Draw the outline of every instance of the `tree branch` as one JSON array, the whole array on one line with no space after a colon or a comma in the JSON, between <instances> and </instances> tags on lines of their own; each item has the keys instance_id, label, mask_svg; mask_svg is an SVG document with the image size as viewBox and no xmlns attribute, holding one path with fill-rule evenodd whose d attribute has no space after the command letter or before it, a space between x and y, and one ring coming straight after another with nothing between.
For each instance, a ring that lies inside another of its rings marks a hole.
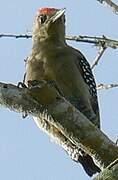
<instances>
[{"instance_id":1,"label":"tree branch","mask_svg":"<svg viewBox=\"0 0 118 180\"><path fill-rule=\"evenodd\" d=\"M66 36L66 40L70 40L73 41L86 43L93 44L96 46L101 47L103 46L103 44L107 47L114 48L112 49L118 48L118 41L113 39L107 38L107 37L103 35L102 37L96 36L92 36L80 35L78 36ZM0 38L6 37L6 38L10 37L8 38L17 38L15 39L23 38L27 39L32 38L32 35L30 34L0 34Z\"/></svg>"},{"instance_id":2,"label":"tree branch","mask_svg":"<svg viewBox=\"0 0 118 180\"><path fill-rule=\"evenodd\" d=\"M116 4L111 0L96 0L98 1L102 4L104 4L111 8L114 13L118 15L118 5Z\"/></svg>"},{"instance_id":3,"label":"tree branch","mask_svg":"<svg viewBox=\"0 0 118 180\"><path fill-rule=\"evenodd\" d=\"M106 168L97 176L92 180L117 180L118 178L118 159L117 159L113 162Z\"/></svg>"},{"instance_id":4,"label":"tree branch","mask_svg":"<svg viewBox=\"0 0 118 180\"><path fill-rule=\"evenodd\" d=\"M101 83L97 85L97 89L100 90L104 89L108 89L116 87L118 87L118 84L103 84Z\"/></svg>"},{"instance_id":5,"label":"tree branch","mask_svg":"<svg viewBox=\"0 0 118 180\"><path fill-rule=\"evenodd\" d=\"M64 141L69 138L69 149L73 150L73 148L70 148L73 144L79 147L81 147L89 154L93 156L98 163L101 168L107 167L107 166L117 158L118 158L118 148L115 143L114 143L102 132L97 128L81 113L76 109L68 102L58 94L56 90L50 86L46 84L43 87L42 85L35 88L27 89L29 88L19 88L16 86L9 84L0 83L0 104L12 110L19 112L26 112L26 113L36 117L40 117L44 114L44 121L45 119L45 111L47 114L48 118L46 117L47 121L47 125L53 125L54 128L58 129L58 133L65 138L60 139L60 146L62 142L64 148ZM41 99L40 97L45 97L48 95L46 94L51 94L50 99L48 97L48 101L44 102L43 98ZM68 146L66 143L66 151L69 152L68 150ZM52 129L49 133L53 136ZM43 127L45 131L49 131L46 129ZM45 120L44 127L46 122ZM44 89L46 89L45 93ZM58 135L58 139L59 141L59 137ZM37 97L36 95L37 92Z\"/></svg>"},{"instance_id":6,"label":"tree branch","mask_svg":"<svg viewBox=\"0 0 118 180\"><path fill-rule=\"evenodd\" d=\"M95 59L92 63L91 65L91 69L93 69L98 63L100 59L104 53L106 49L106 47L104 46L102 46L99 51Z\"/></svg>"},{"instance_id":7,"label":"tree branch","mask_svg":"<svg viewBox=\"0 0 118 180\"><path fill-rule=\"evenodd\" d=\"M7 38L17 38L15 39L23 38L27 39L32 38L32 35L26 34L8 34L2 33L4 34L0 34L0 38L6 37Z\"/></svg>"},{"instance_id":8,"label":"tree branch","mask_svg":"<svg viewBox=\"0 0 118 180\"><path fill-rule=\"evenodd\" d=\"M93 44L99 47L103 46L103 45L107 47L110 47L116 49L114 48L118 48L118 41L113 39L107 38L107 37L103 35L102 37L96 36L90 36L82 35L84 36L81 35L79 36L66 36L66 39L69 40L73 40L78 42L82 42L89 43Z\"/></svg>"},{"instance_id":9,"label":"tree branch","mask_svg":"<svg viewBox=\"0 0 118 180\"><path fill-rule=\"evenodd\" d=\"M18 87L11 84L0 83L0 105L1 105L10 109L11 110L26 114L30 114L37 117L38 116L40 117L40 121L35 121L38 127L47 134L59 145L65 150L72 160L78 162L82 161L79 158L80 153L79 148L78 148L61 133L56 127L46 120L47 118L47 114L45 118L44 112L47 110L43 108L41 104L40 106L35 99L29 94L29 90L27 89L18 88ZM50 118L51 120L51 115ZM42 116L43 114L44 116Z\"/></svg>"}]
</instances>

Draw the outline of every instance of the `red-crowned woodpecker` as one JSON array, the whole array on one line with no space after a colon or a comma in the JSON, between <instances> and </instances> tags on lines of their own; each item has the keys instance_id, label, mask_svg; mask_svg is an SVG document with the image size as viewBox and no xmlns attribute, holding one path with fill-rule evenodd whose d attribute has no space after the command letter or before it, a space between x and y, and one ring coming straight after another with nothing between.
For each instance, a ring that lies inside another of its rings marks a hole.
<instances>
[{"instance_id":1,"label":"red-crowned woodpecker","mask_svg":"<svg viewBox=\"0 0 118 180\"><path fill-rule=\"evenodd\" d=\"M27 60L26 67L26 71L25 82L27 85L29 81L39 80L52 81L56 84L56 86L63 96L81 112L93 123L100 129L100 120L98 102L97 96L96 85L90 66L88 62L82 53L78 50L68 45L65 40L65 9L58 9L45 7L38 10L34 19L33 28L33 45L31 53ZM100 172L100 170L95 164L90 156L81 150L80 151L80 157L81 161L79 161L82 165L89 176L91 176L97 172ZM40 121L38 118L34 121Z\"/></svg>"}]
</instances>

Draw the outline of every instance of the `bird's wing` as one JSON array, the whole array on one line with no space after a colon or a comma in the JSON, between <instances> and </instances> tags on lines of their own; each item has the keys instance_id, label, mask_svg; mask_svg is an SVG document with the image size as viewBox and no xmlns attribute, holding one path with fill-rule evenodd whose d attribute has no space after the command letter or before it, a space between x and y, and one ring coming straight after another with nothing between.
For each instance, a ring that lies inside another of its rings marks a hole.
<instances>
[{"instance_id":1,"label":"bird's wing","mask_svg":"<svg viewBox=\"0 0 118 180\"><path fill-rule=\"evenodd\" d=\"M77 57L75 64L76 62L76 65L81 72L81 74L85 82L88 86L90 94L90 99L91 105L93 110L96 115L96 119L95 124L96 125L99 127L100 127L100 123L99 110L98 101L97 92L95 80L90 66L88 62L84 56L80 51L76 50L77 55L78 59Z\"/></svg>"}]
</instances>

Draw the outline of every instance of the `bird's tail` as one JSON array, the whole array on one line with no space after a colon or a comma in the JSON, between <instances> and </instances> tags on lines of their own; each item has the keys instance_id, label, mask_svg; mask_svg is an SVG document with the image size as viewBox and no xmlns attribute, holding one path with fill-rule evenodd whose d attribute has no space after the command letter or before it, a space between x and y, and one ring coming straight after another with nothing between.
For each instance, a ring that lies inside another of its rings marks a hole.
<instances>
[{"instance_id":1,"label":"bird's tail","mask_svg":"<svg viewBox=\"0 0 118 180\"><path fill-rule=\"evenodd\" d=\"M98 173L100 173L101 170L100 169L97 165L96 166L92 158L92 157L84 152L83 151L82 155L79 155L78 160L78 161L83 167L87 174L91 177L95 174Z\"/></svg>"}]
</instances>

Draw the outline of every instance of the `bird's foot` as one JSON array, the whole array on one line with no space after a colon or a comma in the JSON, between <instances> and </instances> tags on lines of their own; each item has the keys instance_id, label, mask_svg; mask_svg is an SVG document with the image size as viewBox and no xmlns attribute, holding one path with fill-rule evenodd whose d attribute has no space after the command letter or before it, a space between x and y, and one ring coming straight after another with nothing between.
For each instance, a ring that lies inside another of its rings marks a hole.
<instances>
[{"instance_id":1,"label":"bird's foot","mask_svg":"<svg viewBox=\"0 0 118 180\"><path fill-rule=\"evenodd\" d=\"M35 80L31 81L28 81L28 88L34 88L41 87L45 85L47 85L56 89L61 96L64 96L60 89L58 87L55 81L53 80Z\"/></svg>"},{"instance_id":2,"label":"bird's foot","mask_svg":"<svg viewBox=\"0 0 118 180\"><path fill-rule=\"evenodd\" d=\"M24 83L20 82L18 82L17 87L20 88L27 88L27 87ZM28 116L27 112L22 112L22 117L23 119L27 117Z\"/></svg>"},{"instance_id":3,"label":"bird's foot","mask_svg":"<svg viewBox=\"0 0 118 180\"><path fill-rule=\"evenodd\" d=\"M117 142L115 142L118 147L118 137L116 141Z\"/></svg>"},{"instance_id":4,"label":"bird's foot","mask_svg":"<svg viewBox=\"0 0 118 180\"><path fill-rule=\"evenodd\" d=\"M20 88L20 87L23 88L27 88L27 86L22 82L18 82L17 87Z\"/></svg>"},{"instance_id":5,"label":"bird's foot","mask_svg":"<svg viewBox=\"0 0 118 180\"><path fill-rule=\"evenodd\" d=\"M33 81L29 80L28 83L28 88L32 88L41 87L46 84L46 81L44 80L31 80Z\"/></svg>"},{"instance_id":6,"label":"bird's foot","mask_svg":"<svg viewBox=\"0 0 118 180\"><path fill-rule=\"evenodd\" d=\"M57 90L60 95L64 97L64 95L60 89L57 84L54 80L50 80L46 81L48 85L52 86L53 87Z\"/></svg>"},{"instance_id":7,"label":"bird's foot","mask_svg":"<svg viewBox=\"0 0 118 180\"><path fill-rule=\"evenodd\" d=\"M27 112L23 112L22 115L23 120L24 119L28 116Z\"/></svg>"}]
</instances>

